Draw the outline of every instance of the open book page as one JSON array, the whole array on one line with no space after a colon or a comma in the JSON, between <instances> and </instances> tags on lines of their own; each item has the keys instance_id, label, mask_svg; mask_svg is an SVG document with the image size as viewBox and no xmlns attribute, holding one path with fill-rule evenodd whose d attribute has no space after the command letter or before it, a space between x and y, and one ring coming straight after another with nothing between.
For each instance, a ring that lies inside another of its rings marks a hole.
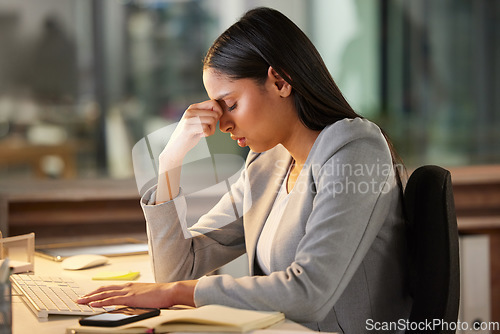
<instances>
[{"instance_id":1,"label":"open book page","mask_svg":"<svg viewBox=\"0 0 500 334\"><path fill-rule=\"evenodd\" d=\"M254 329L264 328L284 320L284 314L277 312L268 312L236 309L229 307L217 305L207 305L197 308L174 310L162 310L159 316L143 320L130 324L112 328L85 326L75 326L67 329L67 334L90 333L145 333L150 329L154 328L156 332L169 331L195 331L218 332L245 332Z\"/></svg>"},{"instance_id":2,"label":"open book page","mask_svg":"<svg viewBox=\"0 0 500 334\"><path fill-rule=\"evenodd\" d=\"M320 333L310 330L306 330L302 331L298 330L290 330L274 329L271 329L267 330L257 330L252 332L252 334L309 334ZM321 334L337 334L339 333L329 332L321 332Z\"/></svg>"}]
</instances>

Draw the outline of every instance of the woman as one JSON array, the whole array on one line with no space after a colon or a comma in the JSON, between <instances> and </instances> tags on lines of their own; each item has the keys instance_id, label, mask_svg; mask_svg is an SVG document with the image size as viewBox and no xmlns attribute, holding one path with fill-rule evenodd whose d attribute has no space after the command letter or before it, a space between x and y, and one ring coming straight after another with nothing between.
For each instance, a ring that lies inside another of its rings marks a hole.
<instances>
[{"instance_id":1,"label":"woman","mask_svg":"<svg viewBox=\"0 0 500 334\"><path fill-rule=\"evenodd\" d=\"M160 158L160 174L157 189L151 189L141 200L145 215L156 283L102 287L78 301L97 306L120 304L135 306L166 307L176 304L192 305L219 304L242 308L281 311L289 318L315 330L360 333L368 331L368 324L407 319L411 303L405 282L405 234L401 206L401 190L392 148L378 127L355 113L343 97L330 75L319 54L304 33L284 15L272 9L258 8L249 12L220 36L209 50L204 61L203 81L210 100L189 106ZM244 170L230 192L190 230L198 237L185 239L178 216L185 207L179 184L180 167L184 156L203 137L214 133L218 121L222 132L228 132L238 145L251 147ZM196 280L247 251L250 271L249 277L234 278L226 275L215 275ZM221 228L219 223L235 212L234 204L245 214Z\"/></svg>"}]
</instances>

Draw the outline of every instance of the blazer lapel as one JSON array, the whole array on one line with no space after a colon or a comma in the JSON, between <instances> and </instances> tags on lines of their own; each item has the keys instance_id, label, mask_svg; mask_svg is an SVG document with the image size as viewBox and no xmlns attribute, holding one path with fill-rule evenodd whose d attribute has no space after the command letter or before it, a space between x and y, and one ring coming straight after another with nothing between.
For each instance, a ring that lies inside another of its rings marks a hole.
<instances>
[{"instance_id":1,"label":"blazer lapel","mask_svg":"<svg viewBox=\"0 0 500 334\"><path fill-rule=\"evenodd\" d=\"M254 171L251 163L248 168L248 177L251 181L250 186L250 190L252 198L252 203L251 207L244 215L245 239L248 258L250 275L256 274L255 265L255 260L256 247L261 231L270 212L291 160L291 156L282 145L264 153L273 155L272 159L265 159L270 162L266 164L258 164L259 171ZM252 174L258 174L260 179L253 179ZM266 173L262 173L262 169L266 169Z\"/></svg>"}]
</instances>

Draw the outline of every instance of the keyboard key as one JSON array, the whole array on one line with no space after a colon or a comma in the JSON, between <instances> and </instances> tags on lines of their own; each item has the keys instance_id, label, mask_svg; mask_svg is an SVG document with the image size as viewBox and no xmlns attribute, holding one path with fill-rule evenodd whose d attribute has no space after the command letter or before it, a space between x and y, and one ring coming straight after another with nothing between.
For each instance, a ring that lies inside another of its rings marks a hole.
<instances>
[{"instance_id":1,"label":"keyboard key","mask_svg":"<svg viewBox=\"0 0 500 334\"><path fill-rule=\"evenodd\" d=\"M71 310L76 311L81 311L81 310L76 303L67 296L61 289L53 287L51 289Z\"/></svg>"},{"instance_id":2,"label":"keyboard key","mask_svg":"<svg viewBox=\"0 0 500 334\"><path fill-rule=\"evenodd\" d=\"M87 305L80 305L76 303L76 299L85 294L85 293L73 279L69 278L28 275L11 275L13 289L21 295L22 299L38 317L46 317L50 314L61 314L85 316L101 313L107 310L103 308L93 308Z\"/></svg>"},{"instance_id":3,"label":"keyboard key","mask_svg":"<svg viewBox=\"0 0 500 334\"><path fill-rule=\"evenodd\" d=\"M44 290L49 289L46 287L41 287L35 286L37 287L31 287L31 289L39 298L44 305L47 310L52 311L56 311L59 309L50 298L49 298Z\"/></svg>"}]
</instances>

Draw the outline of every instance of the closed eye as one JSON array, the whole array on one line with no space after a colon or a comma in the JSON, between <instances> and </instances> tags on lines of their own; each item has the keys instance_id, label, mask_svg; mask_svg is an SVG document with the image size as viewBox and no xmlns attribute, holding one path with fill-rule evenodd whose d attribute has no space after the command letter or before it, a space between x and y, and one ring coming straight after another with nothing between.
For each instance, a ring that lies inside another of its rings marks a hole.
<instances>
[{"instance_id":1,"label":"closed eye","mask_svg":"<svg viewBox=\"0 0 500 334\"><path fill-rule=\"evenodd\" d=\"M237 107L237 103L236 103L232 106L230 108L229 106L227 110L230 112L231 112Z\"/></svg>"}]
</instances>

